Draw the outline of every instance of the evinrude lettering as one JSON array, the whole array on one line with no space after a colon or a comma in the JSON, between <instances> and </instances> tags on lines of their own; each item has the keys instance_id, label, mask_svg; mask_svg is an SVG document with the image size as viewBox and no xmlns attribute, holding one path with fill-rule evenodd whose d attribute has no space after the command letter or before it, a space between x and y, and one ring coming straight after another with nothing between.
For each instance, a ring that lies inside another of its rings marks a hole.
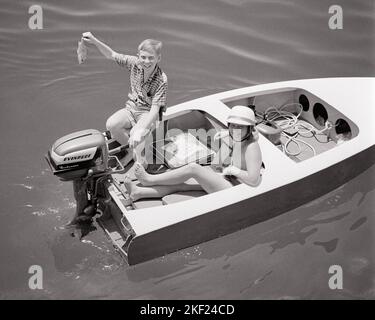
<instances>
[{"instance_id":1,"label":"evinrude lettering","mask_svg":"<svg viewBox=\"0 0 375 320\"><path fill-rule=\"evenodd\" d=\"M89 158L92 155L90 154L85 154L87 155L82 155L69 157L65 157L63 161L66 161L77 160Z\"/></svg>"}]
</instances>

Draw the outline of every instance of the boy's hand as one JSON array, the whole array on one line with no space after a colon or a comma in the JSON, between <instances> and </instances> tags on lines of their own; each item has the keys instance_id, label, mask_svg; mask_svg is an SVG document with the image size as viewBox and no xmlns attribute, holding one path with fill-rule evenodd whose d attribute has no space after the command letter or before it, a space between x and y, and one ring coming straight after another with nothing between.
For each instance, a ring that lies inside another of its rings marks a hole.
<instances>
[{"instance_id":1,"label":"boy's hand","mask_svg":"<svg viewBox=\"0 0 375 320\"><path fill-rule=\"evenodd\" d=\"M91 32L84 32L82 35L82 39L87 43L91 44L95 44L94 43L96 39Z\"/></svg>"},{"instance_id":2,"label":"boy's hand","mask_svg":"<svg viewBox=\"0 0 375 320\"><path fill-rule=\"evenodd\" d=\"M147 130L142 128L143 129L132 130L130 134L132 134L131 135L129 139L129 147L133 148L137 146L142 140L143 138L148 132Z\"/></svg>"}]
</instances>

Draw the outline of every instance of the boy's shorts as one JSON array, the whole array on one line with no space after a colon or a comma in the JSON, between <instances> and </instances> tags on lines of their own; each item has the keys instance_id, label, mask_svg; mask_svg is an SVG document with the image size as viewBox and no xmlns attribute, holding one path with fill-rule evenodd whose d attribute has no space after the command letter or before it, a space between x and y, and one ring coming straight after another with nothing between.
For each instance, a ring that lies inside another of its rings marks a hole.
<instances>
[{"instance_id":1,"label":"boy's shorts","mask_svg":"<svg viewBox=\"0 0 375 320\"><path fill-rule=\"evenodd\" d=\"M144 110L137 108L135 104L131 101L127 101L125 108L125 111L128 118L133 128L135 125L143 115L149 113L150 110Z\"/></svg>"}]
</instances>

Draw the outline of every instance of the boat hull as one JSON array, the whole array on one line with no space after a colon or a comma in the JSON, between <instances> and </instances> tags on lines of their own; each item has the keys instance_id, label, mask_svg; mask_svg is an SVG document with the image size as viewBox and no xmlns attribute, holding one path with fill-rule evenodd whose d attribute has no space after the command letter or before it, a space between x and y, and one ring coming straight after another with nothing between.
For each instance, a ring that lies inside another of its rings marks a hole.
<instances>
[{"instance_id":1,"label":"boat hull","mask_svg":"<svg viewBox=\"0 0 375 320\"><path fill-rule=\"evenodd\" d=\"M344 160L313 174L305 176L304 178L267 192L213 211L165 227L133 238L127 247L122 249L125 253L129 265L133 265L162 256L175 251L199 244L273 218L281 214L296 208L325 194L339 187L372 166L375 162L375 147L374 145Z\"/></svg>"}]
</instances>

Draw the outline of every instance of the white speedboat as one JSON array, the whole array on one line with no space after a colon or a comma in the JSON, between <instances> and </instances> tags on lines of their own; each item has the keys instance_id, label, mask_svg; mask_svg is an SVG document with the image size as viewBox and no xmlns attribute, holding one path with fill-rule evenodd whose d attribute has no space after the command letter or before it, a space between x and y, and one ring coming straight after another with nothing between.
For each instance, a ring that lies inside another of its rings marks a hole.
<instances>
[{"instance_id":1,"label":"white speedboat","mask_svg":"<svg viewBox=\"0 0 375 320\"><path fill-rule=\"evenodd\" d=\"M375 163L374 133L375 78L323 78L271 83L233 90L212 95L169 107L154 134L158 137L158 130L176 128L185 133L189 130L200 129L219 131L226 129L226 118L231 107L237 105L254 106L258 119L259 140L264 166L261 182L256 188L240 183L226 190L208 194L202 191L184 192L168 195L160 199L145 199L134 202L132 208L128 206L126 191L122 183L124 175L131 173L131 165L118 173L110 172L112 178L101 180L110 197L101 208L104 213L98 220L115 246L131 265L155 258L233 232L274 217L308 202L338 187L365 170ZM204 141L196 136L209 152L217 152L211 141ZM172 170L176 165L176 159L167 159L165 169ZM188 153L182 161L191 162ZM210 157L203 157L208 166ZM165 134L161 137L166 141Z\"/></svg>"}]
</instances>

